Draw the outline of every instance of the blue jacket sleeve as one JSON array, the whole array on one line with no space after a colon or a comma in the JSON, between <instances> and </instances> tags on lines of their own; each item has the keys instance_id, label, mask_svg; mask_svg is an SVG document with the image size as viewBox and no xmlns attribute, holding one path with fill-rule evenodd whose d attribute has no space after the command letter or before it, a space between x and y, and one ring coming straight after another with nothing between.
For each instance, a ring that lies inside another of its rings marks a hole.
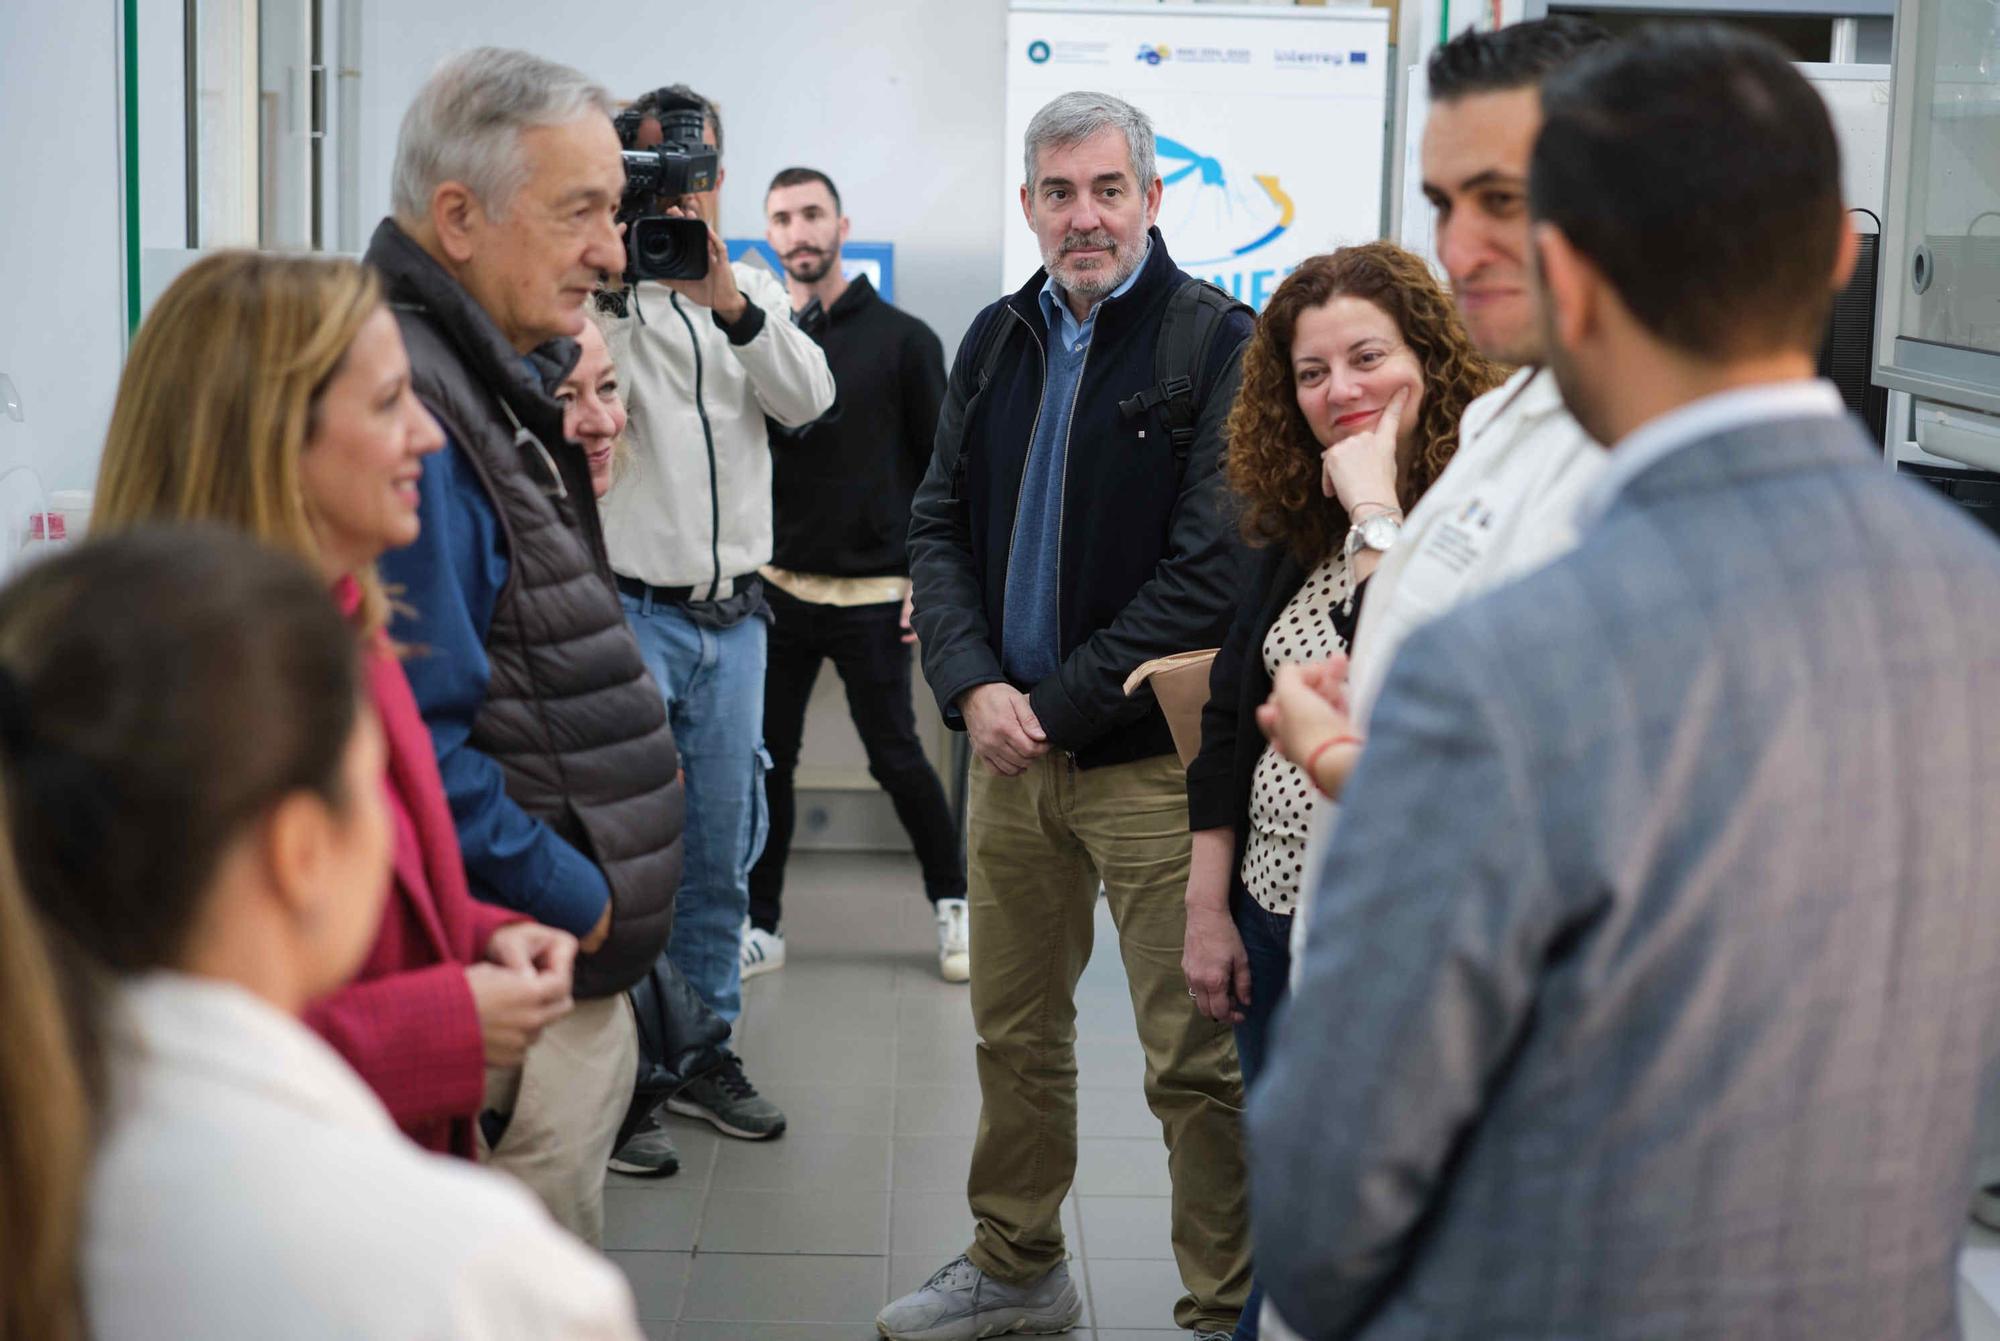
<instances>
[{"instance_id":1,"label":"blue jacket sleeve","mask_svg":"<svg viewBox=\"0 0 2000 1341\"><path fill-rule=\"evenodd\" d=\"M499 764L469 743L473 723L486 698L491 670L484 645L509 564L499 521L473 468L462 459L457 443L448 441L444 450L427 462L420 483L420 535L415 544L382 557L382 579L395 590L399 608L391 632L398 641L416 649L404 668L431 735L474 894L580 936L594 928L609 900L609 886L597 865L508 796Z\"/></svg>"}]
</instances>

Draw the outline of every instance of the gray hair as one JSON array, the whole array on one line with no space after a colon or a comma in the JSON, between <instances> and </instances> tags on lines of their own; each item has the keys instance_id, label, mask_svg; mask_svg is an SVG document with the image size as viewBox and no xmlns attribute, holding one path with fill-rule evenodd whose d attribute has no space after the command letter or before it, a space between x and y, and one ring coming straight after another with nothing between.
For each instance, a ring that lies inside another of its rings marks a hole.
<instances>
[{"instance_id":1,"label":"gray hair","mask_svg":"<svg viewBox=\"0 0 2000 1341\"><path fill-rule=\"evenodd\" d=\"M425 218L437 188L451 180L464 184L488 211L502 216L527 175L519 139L528 129L568 125L592 112L609 117L615 105L606 91L576 70L523 51L485 47L450 58L426 81L404 116L398 137L392 185L392 212L405 223Z\"/></svg>"},{"instance_id":2,"label":"gray hair","mask_svg":"<svg viewBox=\"0 0 2000 1341\"><path fill-rule=\"evenodd\" d=\"M1148 191L1157 176L1154 132L1150 119L1136 107L1109 94L1079 91L1060 95L1038 110L1026 129L1024 152L1024 179L1032 192L1039 153L1043 148L1072 146L1106 129L1118 129L1126 140L1130 162L1140 191Z\"/></svg>"}]
</instances>

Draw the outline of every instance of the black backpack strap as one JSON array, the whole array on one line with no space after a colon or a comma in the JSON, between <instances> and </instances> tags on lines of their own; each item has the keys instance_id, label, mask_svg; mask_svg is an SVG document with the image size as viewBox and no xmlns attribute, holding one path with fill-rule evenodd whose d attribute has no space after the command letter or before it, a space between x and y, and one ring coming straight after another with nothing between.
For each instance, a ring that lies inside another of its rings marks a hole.
<instances>
[{"instance_id":1,"label":"black backpack strap","mask_svg":"<svg viewBox=\"0 0 2000 1341\"><path fill-rule=\"evenodd\" d=\"M993 380L1006 345L1018 322L1006 307L997 310L981 333L971 366L975 369L975 383L960 413L960 436L952 475L950 496L954 502L962 501L969 463L966 434L975 408Z\"/></svg>"},{"instance_id":2,"label":"black backpack strap","mask_svg":"<svg viewBox=\"0 0 2000 1341\"><path fill-rule=\"evenodd\" d=\"M1216 333L1234 311L1254 316L1251 309L1208 282L1188 277L1169 298L1155 351L1155 385L1120 402L1121 413L1129 419L1159 408L1167 426L1177 470L1183 469L1193 446L1200 409L1200 384Z\"/></svg>"}]
</instances>

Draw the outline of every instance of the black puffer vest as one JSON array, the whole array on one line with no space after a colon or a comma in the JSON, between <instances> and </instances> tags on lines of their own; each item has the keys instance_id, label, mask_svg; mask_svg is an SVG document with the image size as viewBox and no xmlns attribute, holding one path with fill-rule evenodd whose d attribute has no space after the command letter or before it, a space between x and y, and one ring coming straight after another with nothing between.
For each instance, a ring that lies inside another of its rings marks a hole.
<instances>
[{"instance_id":1,"label":"black puffer vest","mask_svg":"<svg viewBox=\"0 0 2000 1341\"><path fill-rule=\"evenodd\" d=\"M660 693L642 661L617 598L583 454L563 438L561 407L463 288L393 223L383 221L365 257L381 273L408 350L416 392L473 464L500 519L511 564L485 643L491 669L488 698L475 720L469 744L501 765L509 797L601 866L612 890L612 928L605 946L576 963L576 996L607 997L643 977L668 940L681 872L685 805L675 746ZM536 353L566 371L578 357L575 345L561 340Z\"/></svg>"}]
</instances>

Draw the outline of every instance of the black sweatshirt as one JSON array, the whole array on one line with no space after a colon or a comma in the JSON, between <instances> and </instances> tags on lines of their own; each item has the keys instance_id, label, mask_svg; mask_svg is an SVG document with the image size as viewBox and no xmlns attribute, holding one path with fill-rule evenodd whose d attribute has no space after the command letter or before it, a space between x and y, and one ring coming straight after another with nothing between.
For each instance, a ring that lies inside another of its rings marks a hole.
<instances>
[{"instance_id":1,"label":"black sweatshirt","mask_svg":"<svg viewBox=\"0 0 2000 1341\"><path fill-rule=\"evenodd\" d=\"M820 322L808 319L801 324L822 345L836 382L836 402L828 413L776 445L773 455L774 565L794 572L847 577L907 575L906 541L912 497L929 464L946 377L941 342L925 323L882 300L865 276L853 281Z\"/></svg>"}]
</instances>

